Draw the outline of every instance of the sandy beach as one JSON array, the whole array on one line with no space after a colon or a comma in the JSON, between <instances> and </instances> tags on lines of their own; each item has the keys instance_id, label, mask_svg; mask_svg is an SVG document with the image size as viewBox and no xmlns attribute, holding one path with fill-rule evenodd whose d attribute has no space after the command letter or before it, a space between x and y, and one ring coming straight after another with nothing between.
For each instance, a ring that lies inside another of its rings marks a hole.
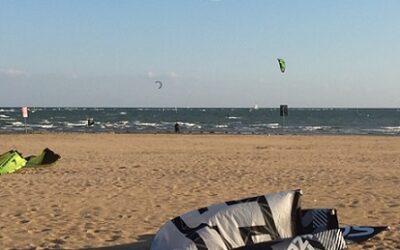
<instances>
[{"instance_id":1,"label":"sandy beach","mask_svg":"<svg viewBox=\"0 0 400 250\"><path fill-rule=\"evenodd\" d=\"M337 209L341 224L372 225L390 225L392 230L381 234L362 245L352 245L349 249L400 249L400 137L360 136L282 136L238 135L181 135L83 134L65 134L0 135L0 152L16 149L25 156L39 153L47 146L62 156L56 165L47 168L25 169L14 174L0 176L1 189L0 196L0 249L149 249L153 237L161 226L169 219L192 209L228 200L278 191L301 188L304 193L302 200L304 208L327 207Z\"/></svg>"}]
</instances>

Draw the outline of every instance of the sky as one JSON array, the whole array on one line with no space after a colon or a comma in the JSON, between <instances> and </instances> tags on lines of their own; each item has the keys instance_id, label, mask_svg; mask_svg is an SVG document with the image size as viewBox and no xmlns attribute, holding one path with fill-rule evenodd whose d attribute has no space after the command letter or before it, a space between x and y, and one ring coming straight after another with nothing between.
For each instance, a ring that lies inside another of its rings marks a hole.
<instances>
[{"instance_id":1,"label":"sky","mask_svg":"<svg viewBox=\"0 0 400 250\"><path fill-rule=\"evenodd\" d=\"M306 0L67 0L63 1L49 0L0 0L0 107L17 107L21 106L40 107L252 107L256 104L260 107L277 107L281 104L287 104L291 107L325 107L400 108L400 0L370 0L336 1ZM285 59L287 68L284 74L280 72L277 58ZM164 85L159 89L155 81L161 81Z\"/></svg>"}]
</instances>

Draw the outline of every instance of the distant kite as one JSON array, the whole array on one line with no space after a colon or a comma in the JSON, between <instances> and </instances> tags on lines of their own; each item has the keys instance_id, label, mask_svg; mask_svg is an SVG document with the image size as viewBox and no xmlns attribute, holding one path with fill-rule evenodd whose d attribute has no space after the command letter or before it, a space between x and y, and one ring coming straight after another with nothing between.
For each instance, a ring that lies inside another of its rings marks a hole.
<instances>
[{"instance_id":1,"label":"distant kite","mask_svg":"<svg viewBox=\"0 0 400 250\"><path fill-rule=\"evenodd\" d=\"M158 89L161 89L163 85L161 81L155 81L156 84L159 84Z\"/></svg>"},{"instance_id":2,"label":"distant kite","mask_svg":"<svg viewBox=\"0 0 400 250\"><path fill-rule=\"evenodd\" d=\"M279 58L277 59L280 67L281 72L284 73L286 68L285 61L282 59Z\"/></svg>"}]
</instances>

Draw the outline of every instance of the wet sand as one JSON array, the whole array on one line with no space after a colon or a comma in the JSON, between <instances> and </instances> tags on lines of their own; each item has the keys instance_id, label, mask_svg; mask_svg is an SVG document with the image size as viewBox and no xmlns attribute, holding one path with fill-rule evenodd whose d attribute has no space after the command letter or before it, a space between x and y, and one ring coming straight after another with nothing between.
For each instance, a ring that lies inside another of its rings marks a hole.
<instances>
[{"instance_id":1,"label":"wet sand","mask_svg":"<svg viewBox=\"0 0 400 250\"><path fill-rule=\"evenodd\" d=\"M24 169L16 173L0 176L1 189L0 196L0 249L149 249L153 236L165 221L189 210L228 200L277 191L301 188L304 193L302 200L302 208L325 207L337 208L341 224L376 225L390 225L393 230L381 234L362 245L352 246L348 249L400 249L400 137L362 136L279 136L245 135L161 135L97 134L36 134L32 135L0 135L0 153L16 148L25 156L39 153L47 146L62 156L61 160L54 166L36 169Z\"/></svg>"}]
</instances>

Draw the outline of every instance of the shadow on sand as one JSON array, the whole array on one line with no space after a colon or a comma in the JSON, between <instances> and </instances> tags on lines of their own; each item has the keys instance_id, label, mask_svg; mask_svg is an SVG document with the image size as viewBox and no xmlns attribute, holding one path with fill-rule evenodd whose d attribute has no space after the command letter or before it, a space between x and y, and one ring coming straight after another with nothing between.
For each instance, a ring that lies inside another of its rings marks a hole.
<instances>
[{"instance_id":1,"label":"shadow on sand","mask_svg":"<svg viewBox=\"0 0 400 250\"><path fill-rule=\"evenodd\" d=\"M111 246L102 247L86 248L81 248L80 250L128 250L146 250L150 249L151 243L155 235L153 234L147 234L145 235L140 235L137 242L126 244Z\"/></svg>"}]
</instances>

